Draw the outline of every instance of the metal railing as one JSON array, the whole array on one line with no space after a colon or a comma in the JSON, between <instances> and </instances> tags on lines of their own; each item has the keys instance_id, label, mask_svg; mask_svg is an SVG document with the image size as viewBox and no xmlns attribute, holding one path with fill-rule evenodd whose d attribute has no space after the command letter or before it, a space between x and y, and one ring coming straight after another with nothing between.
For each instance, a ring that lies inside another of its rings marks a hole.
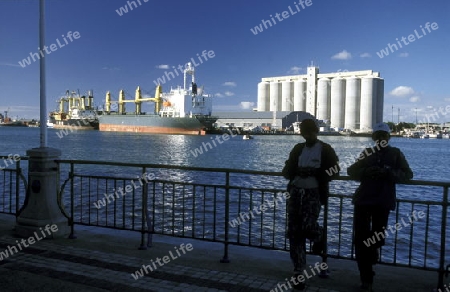
<instances>
[{"instance_id":1,"label":"metal railing","mask_svg":"<svg viewBox=\"0 0 450 292\"><path fill-rule=\"evenodd\" d=\"M19 213L20 208L23 204L25 199L25 194L27 187L27 182L22 170L21 163L22 160L28 160L28 157L19 157L11 155L7 156L0 155L0 203L0 213L4 213L16 215Z\"/></svg>"},{"instance_id":2,"label":"metal railing","mask_svg":"<svg viewBox=\"0 0 450 292\"><path fill-rule=\"evenodd\" d=\"M71 237L75 237L75 224L137 231L141 233L140 250L152 245L152 234L158 234L224 243L222 262L229 262L228 246L233 245L249 246L267 249L289 251L289 243L285 236L286 226L286 201L285 188L286 182L280 173L229 169L189 167L151 164L137 164L93 161L59 160L60 202L67 210L72 229ZM449 233L448 194L449 183L425 181L412 181L398 186L397 210L390 215L389 226L399 226L390 234L386 233L386 245L381 249L380 260L382 264L438 271L438 287L442 287L447 268L445 264L450 259L445 252L450 243L446 238ZM331 182L327 216L320 219L327 222L328 238L327 257L345 259L354 259L353 240L353 207L351 199L357 183L345 176ZM5 169L0 182L1 199L0 212L14 214L23 203L23 190L27 189L19 162L15 168ZM19 186L21 178L25 184ZM412 215L423 214L419 218Z\"/></svg>"}]
</instances>

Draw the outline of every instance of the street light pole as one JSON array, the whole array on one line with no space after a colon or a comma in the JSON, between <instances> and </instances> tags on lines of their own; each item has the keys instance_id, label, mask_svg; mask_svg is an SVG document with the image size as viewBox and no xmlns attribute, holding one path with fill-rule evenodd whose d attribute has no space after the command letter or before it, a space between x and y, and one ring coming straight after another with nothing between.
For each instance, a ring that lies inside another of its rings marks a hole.
<instances>
[{"instance_id":1,"label":"street light pole","mask_svg":"<svg viewBox=\"0 0 450 292\"><path fill-rule=\"evenodd\" d=\"M392 104L392 123L394 123L394 107Z\"/></svg>"},{"instance_id":2,"label":"street light pole","mask_svg":"<svg viewBox=\"0 0 450 292\"><path fill-rule=\"evenodd\" d=\"M68 236L71 230L69 219L65 216L64 207L58 202L59 196L59 166L58 161L62 152L58 149L47 147L46 106L45 65L45 56L40 57L40 147L27 150L28 162L28 179L29 187L26 191L24 204L16 216L15 234L20 237L25 238L29 238L41 231L43 227L55 224L57 227L55 232L48 237L50 238L63 237ZM40 0L39 5L39 50L45 46L44 28L45 12L45 0Z\"/></svg>"},{"instance_id":3,"label":"street light pole","mask_svg":"<svg viewBox=\"0 0 450 292\"><path fill-rule=\"evenodd\" d=\"M415 108L416 120L416 127L417 125L417 108Z\"/></svg>"},{"instance_id":4,"label":"street light pole","mask_svg":"<svg viewBox=\"0 0 450 292\"><path fill-rule=\"evenodd\" d=\"M47 125L46 120L47 122L46 115L47 110L46 99L46 91L45 68L45 56L40 58L40 147L43 148L47 147ZM40 7L39 30L39 49L41 50L45 45L45 0L40 0Z\"/></svg>"}]
</instances>

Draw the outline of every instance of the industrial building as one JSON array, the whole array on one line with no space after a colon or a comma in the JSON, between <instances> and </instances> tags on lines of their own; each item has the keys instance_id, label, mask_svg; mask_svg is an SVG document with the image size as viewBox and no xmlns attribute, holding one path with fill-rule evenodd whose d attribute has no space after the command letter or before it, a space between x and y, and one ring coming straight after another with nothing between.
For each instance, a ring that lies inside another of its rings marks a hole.
<instances>
[{"instance_id":1,"label":"industrial building","mask_svg":"<svg viewBox=\"0 0 450 292\"><path fill-rule=\"evenodd\" d=\"M254 130L255 128L270 129L286 129L291 127L294 122L300 122L308 118L314 118L311 114L301 111L294 111L258 112L255 111L251 112L222 112L218 113L218 119L215 126L222 128L239 128L245 130Z\"/></svg>"},{"instance_id":2,"label":"industrial building","mask_svg":"<svg viewBox=\"0 0 450 292\"><path fill-rule=\"evenodd\" d=\"M307 75L298 75L262 78L258 86L257 112L307 112L335 130L346 129L356 132L370 132L375 124L383 121L384 89L384 79L380 78L380 73L371 70L329 73L319 73L319 67L312 66L307 68Z\"/></svg>"}]
</instances>

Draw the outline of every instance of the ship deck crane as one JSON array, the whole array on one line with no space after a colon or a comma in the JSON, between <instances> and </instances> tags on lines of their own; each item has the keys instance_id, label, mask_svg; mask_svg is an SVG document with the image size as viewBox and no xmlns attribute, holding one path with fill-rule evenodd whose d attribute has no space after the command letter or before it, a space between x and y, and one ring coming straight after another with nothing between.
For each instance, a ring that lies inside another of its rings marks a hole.
<instances>
[{"instance_id":1,"label":"ship deck crane","mask_svg":"<svg viewBox=\"0 0 450 292\"><path fill-rule=\"evenodd\" d=\"M158 114L161 109L162 99L162 85L157 85L155 92L155 96L150 98L142 98L141 91L140 87L138 86L135 93L135 100L126 100L124 90L120 90L119 95L119 101L111 101L111 95L109 91L106 93L105 104L105 108L106 112L110 112L112 103L118 103L118 114L125 114L125 103L135 103L135 114L141 114L141 103L150 101L155 103L155 114Z\"/></svg>"}]
</instances>

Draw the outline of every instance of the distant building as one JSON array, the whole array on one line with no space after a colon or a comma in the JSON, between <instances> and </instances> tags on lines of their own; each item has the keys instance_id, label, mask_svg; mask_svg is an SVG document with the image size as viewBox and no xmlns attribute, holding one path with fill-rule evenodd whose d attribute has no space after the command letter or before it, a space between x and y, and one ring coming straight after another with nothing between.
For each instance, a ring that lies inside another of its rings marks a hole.
<instances>
[{"instance_id":1,"label":"distant building","mask_svg":"<svg viewBox=\"0 0 450 292\"><path fill-rule=\"evenodd\" d=\"M262 80L258 85L258 100L257 111L261 113L268 112L306 112L327 124L332 128L341 129L347 129L357 132L370 132L375 124L383 121L384 91L384 79L380 78L380 73L369 70L361 71L326 73L319 74L319 67L307 67L307 75L298 75L262 78Z\"/></svg>"},{"instance_id":2,"label":"distant building","mask_svg":"<svg viewBox=\"0 0 450 292\"><path fill-rule=\"evenodd\" d=\"M216 122L216 127L226 128L230 127L235 128L240 128L246 130L250 130L258 127L274 129L285 129L291 127L293 123L298 121L300 122L307 118L314 118L311 114L301 111L297 111L257 112L221 112L217 113L218 119Z\"/></svg>"}]
</instances>

